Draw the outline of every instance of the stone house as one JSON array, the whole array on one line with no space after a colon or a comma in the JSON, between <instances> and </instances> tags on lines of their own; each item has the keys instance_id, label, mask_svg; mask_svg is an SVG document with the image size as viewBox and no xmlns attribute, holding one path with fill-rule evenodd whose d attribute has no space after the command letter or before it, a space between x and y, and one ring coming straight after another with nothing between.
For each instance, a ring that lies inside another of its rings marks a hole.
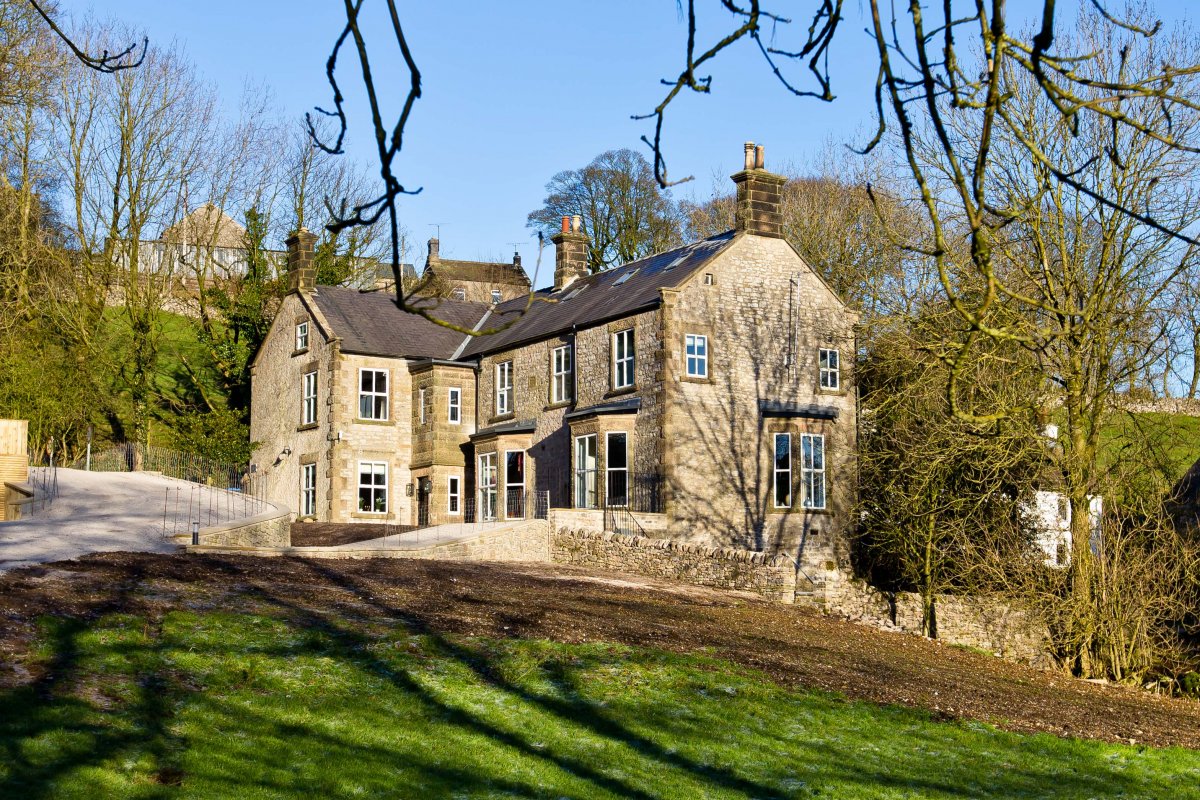
<instances>
[{"instance_id":1,"label":"stone house","mask_svg":"<svg viewBox=\"0 0 1200 800\"><path fill-rule=\"evenodd\" d=\"M515 253L511 263L470 261L443 259L440 255L440 240L432 237L428 242L428 253L422 279L426 284L424 288L425 293L463 301L495 304L528 295L531 289L531 284L522 267L520 255Z\"/></svg>"},{"instance_id":2,"label":"stone house","mask_svg":"<svg viewBox=\"0 0 1200 800\"><path fill-rule=\"evenodd\" d=\"M762 149L747 145L745 169L734 175L738 198L735 230L593 275L586 267L586 238L568 218L557 235L554 286L491 303L445 296L422 300L435 316L477 333L471 337L398 310L390 296L313 285L305 231L288 240L292 290L253 365L252 439L262 442L255 464L271 498L294 506L301 515L329 521L386 520L409 524L553 514L558 525L621 530L697 543L787 553L804 569L828 569L847 561L843 535L853 498L857 411L852 372L855 317L782 237L779 197L784 179L764 169Z\"/></svg>"}]
</instances>

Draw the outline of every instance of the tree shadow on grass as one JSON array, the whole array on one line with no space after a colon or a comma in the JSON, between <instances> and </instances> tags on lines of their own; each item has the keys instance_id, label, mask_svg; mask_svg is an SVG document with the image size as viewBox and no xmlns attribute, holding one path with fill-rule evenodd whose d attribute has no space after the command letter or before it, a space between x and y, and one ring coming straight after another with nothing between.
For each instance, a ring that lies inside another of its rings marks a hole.
<instances>
[{"instance_id":1,"label":"tree shadow on grass","mask_svg":"<svg viewBox=\"0 0 1200 800\"><path fill-rule=\"evenodd\" d=\"M560 797L562 786L583 786L575 796L677 797L681 783L718 796L765 797L797 796L829 786L858 786L865 795L900 791L933 797L1082 796L1137 795L1145 787L1104 763L1098 748L1071 775L1042 768L1037 764L982 765L984 776L970 772L979 759L952 770L926 766L937 751L976 739L937 736L919 712L886 709L857 717L863 729L848 737L817 722L796 727L795 739L765 742L761 759L786 758L795 763L761 769L757 778L719 756L723 731L696 731L629 694L637 717L591 700L588 683L597 664L619 666L627 657L632 670L654 663L655 655L614 653L609 660L535 657L537 675L512 677L503 646L441 634L444 624L423 611L385 600L382 580L322 562L296 561L286 583L260 575L246 562L212 560L208 580L231 587L239 600L214 599L198 615L221 610L267 617L308 636L253 645L253 654L291 666L307 655L331 659L334 666L322 676L351 671L376 678L401 694L449 740L479 750L448 755L389 745L385 736L348 736L325 721L319 696L299 699L317 719L287 715L291 708L253 684L198 692L173 658L184 648L205 660L232 659L238 643L165 635L152 613L140 638L136 630L97 645L96 632L123 630L111 615L148 613L136 589L140 576L115 586L105 599L46 626L47 669L32 685L0 694L0 797L50 797L60 778L74 770L142 759L141 782L127 796L173 797L180 789L146 782L145 778L211 789L211 796L280 793L352 794L338 779L338 764L369 765L379 791L439 786L463 792L533 797ZM381 697L365 696L351 699L349 709L370 732L397 722ZM77 688L105 675L104 664L126 689L110 715ZM419 659L431 659L452 665L485 693L465 697L446 690ZM417 660L380 657L376 649L393 625L421 639ZM993 744L1011 761L1035 740L996 732ZM219 724L220 731L205 731L203 753L194 749L202 739L175 732L184 716L193 724ZM873 733L880 713L897 715L907 728L903 737ZM300 759L327 766L306 786L290 768ZM530 719L547 720L560 745L546 746L526 724ZM620 760L598 761L574 739L594 739ZM310 598L303 586L337 587L337 600ZM529 619L501 614L500 622L519 636ZM675 746L689 737L703 740L700 749ZM860 745L878 735L880 745L869 753ZM828 720L844 720L830 698ZM800 774L804 782L785 783L785 776ZM518 767L497 763L502 754Z\"/></svg>"}]
</instances>

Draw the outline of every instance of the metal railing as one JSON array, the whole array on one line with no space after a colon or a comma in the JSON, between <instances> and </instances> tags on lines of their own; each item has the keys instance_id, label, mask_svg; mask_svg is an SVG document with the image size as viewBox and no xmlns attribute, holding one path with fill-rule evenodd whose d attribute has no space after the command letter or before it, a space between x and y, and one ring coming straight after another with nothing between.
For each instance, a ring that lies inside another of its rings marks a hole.
<instances>
[{"instance_id":1,"label":"metal railing","mask_svg":"<svg viewBox=\"0 0 1200 800\"><path fill-rule=\"evenodd\" d=\"M276 506L258 497L232 489L225 489L194 483L187 483L182 485L164 488L164 498L161 533L163 540L178 536L198 533L199 529L225 524L277 510Z\"/></svg>"},{"instance_id":2,"label":"metal railing","mask_svg":"<svg viewBox=\"0 0 1200 800\"><path fill-rule=\"evenodd\" d=\"M153 445L125 442L116 444L76 461L70 465L75 468L106 472L157 472L172 478L253 494L253 477L247 465L221 461Z\"/></svg>"}]
</instances>

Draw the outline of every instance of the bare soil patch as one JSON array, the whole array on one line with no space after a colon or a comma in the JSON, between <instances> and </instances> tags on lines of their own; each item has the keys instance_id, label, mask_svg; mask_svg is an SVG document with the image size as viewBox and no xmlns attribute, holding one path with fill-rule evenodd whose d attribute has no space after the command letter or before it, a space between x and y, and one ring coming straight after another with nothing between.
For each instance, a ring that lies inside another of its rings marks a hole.
<instances>
[{"instance_id":1,"label":"bare soil patch","mask_svg":"<svg viewBox=\"0 0 1200 800\"><path fill-rule=\"evenodd\" d=\"M158 617L175 608L274 613L300 624L373 625L383 620L400 621L415 631L490 637L612 642L684 652L702 651L764 673L785 686L835 691L851 699L923 708L940 717L982 720L1010 730L1162 746L1200 747L1200 703L1156 696L1123 687L1095 685L913 636L888 633L745 595L559 566L462 563L386 559L350 561L128 553L108 553L0 575L0 685L24 684L41 677L30 653L37 617L48 615L88 618L108 613L132 613Z\"/></svg>"},{"instance_id":2,"label":"bare soil patch","mask_svg":"<svg viewBox=\"0 0 1200 800\"><path fill-rule=\"evenodd\" d=\"M376 539L386 536L416 530L415 526L390 526L379 524L347 524L301 522L290 524L290 542L293 547L310 546L335 546Z\"/></svg>"}]
</instances>

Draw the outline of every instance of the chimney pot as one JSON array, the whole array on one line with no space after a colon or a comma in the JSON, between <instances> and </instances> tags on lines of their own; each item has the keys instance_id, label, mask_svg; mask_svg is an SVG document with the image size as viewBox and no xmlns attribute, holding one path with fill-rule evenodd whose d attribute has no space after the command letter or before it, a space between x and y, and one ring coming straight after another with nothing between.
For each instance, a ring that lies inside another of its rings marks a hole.
<instances>
[{"instance_id":1,"label":"chimney pot","mask_svg":"<svg viewBox=\"0 0 1200 800\"><path fill-rule=\"evenodd\" d=\"M577 214L573 216L572 223L572 231L576 233L580 233L582 220L581 215Z\"/></svg>"},{"instance_id":2,"label":"chimney pot","mask_svg":"<svg viewBox=\"0 0 1200 800\"><path fill-rule=\"evenodd\" d=\"M561 232L569 232L570 228L570 218L568 215L564 215L561 220Z\"/></svg>"},{"instance_id":3,"label":"chimney pot","mask_svg":"<svg viewBox=\"0 0 1200 800\"><path fill-rule=\"evenodd\" d=\"M765 147L751 142L745 142L745 169L731 176L737 187L735 223L735 231L782 239L782 187L787 180L782 176L767 172L765 168Z\"/></svg>"}]
</instances>

